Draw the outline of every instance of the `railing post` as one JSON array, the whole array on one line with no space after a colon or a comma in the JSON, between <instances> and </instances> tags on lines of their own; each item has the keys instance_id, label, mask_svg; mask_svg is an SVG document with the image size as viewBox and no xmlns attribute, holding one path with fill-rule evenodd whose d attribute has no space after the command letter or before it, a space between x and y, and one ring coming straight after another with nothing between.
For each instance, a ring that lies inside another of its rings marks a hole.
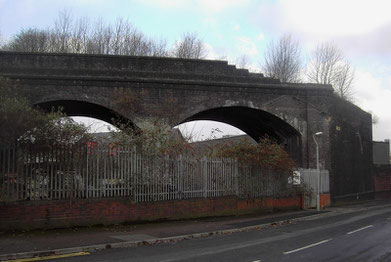
<instances>
[{"instance_id":1,"label":"railing post","mask_svg":"<svg viewBox=\"0 0 391 262\"><path fill-rule=\"evenodd\" d=\"M182 166L182 155L180 155L177 160L178 174L178 197L179 199L183 199L184 197L184 189L183 182L184 184L183 175L184 177Z\"/></svg>"},{"instance_id":2,"label":"railing post","mask_svg":"<svg viewBox=\"0 0 391 262\"><path fill-rule=\"evenodd\" d=\"M89 147L87 144L86 149L86 181L85 185L86 189L86 198L89 198Z\"/></svg>"},{"instance_id":3,"label":"railing post","mask_svg":"<svg viewBox=\"0 0 391 262\"><path fill-rule=\"evenodd\" d=\"M208 181L207 172L207 158L205 157L203 157L201 161L201 175L203 179L203 197L206 198L208 193L207 190Z\"/></svg>"},{"instance_id":4,"label":"railing post","mask_svg":"<svg viewBox=\"0 0 391 262\"><path fill-rule=\"evenodd\" d=\"M235 190L235 194L238 198L239 196L239 173L238 162L235 158L234 163L234 174Z\"/></svg>"}]
</instances>

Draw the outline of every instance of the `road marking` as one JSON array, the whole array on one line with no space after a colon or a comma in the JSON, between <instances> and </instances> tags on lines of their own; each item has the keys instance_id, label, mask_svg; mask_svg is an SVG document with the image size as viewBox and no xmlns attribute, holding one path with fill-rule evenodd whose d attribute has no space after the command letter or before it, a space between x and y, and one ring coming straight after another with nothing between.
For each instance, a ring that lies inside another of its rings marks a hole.
<instances>
[{"instance_id":1,"label":"road marking","mask_svg":"<svg viewBox=\"0 0 391 262\"><path fill-rule=\"evenodd\" d=\"M333 239L327 239L325 240L311 244L300 248L289 251L283 252L284 255L289 254L303 250L309 248L320 245L324 243L328 242Z\"/></svg>"},{"instance_id":2,"label":"road marking","mask_svg":"<svg viewBox=\"0 0 391 262\"><path fill-rule=\"evenodd\" d=\"M348 232L349 233L345 233L349 235L357 232L358 232L362 230L364 230L368 228L373 227L373 225L369 225L364 227Z\"/></svg>"},{"instance_id":3,"label":"road marking","mask_svg":"<svg viewBox=\"0 0 391 262\"><path fill-rule=\"evenodd\" d=\"M17 262L22 262L39 261L48 260L61 258L65 258L79 256L88 255L91 253L87 252L76 252L78 253L73 253L58 255L54 255L42 257L38 257L22 259L10 260L8 261Z\"/></svg>"},{"instance_id":4,"label":"road marking","mask_svg":"<svg viewBox=\"0 0 391 262\"><path fill-rule=\"evenodd\" d=\"M261 260L254 260L256 261L252 261L255 262L261 262Z\"/></svg>"},{"instance_id":5,"label":"road marking","mask_svg":"<svg viewBox=\"0 0 391 262\"><path fill-rule=\"evenodd\" d=\"M186 259L198 258L203 256L214 255L220 254L246 248L253 247L265 244L272 242L275 242L301 236L322 230L329 229L341 226L346 225L374 216L390 212L391 210L391 205L387 205L386 208L376 210L360 215L330 224L322 225L315 227L308 228L292 232L279 235L276 235L255 240L248 240L241 243L234 243L225 245L217 246L212 246L201 249L196 249L182 253L180 259L178 254L173 254L176 258L169 257L161 261L168 262L173 262L182 261Z\"/></svg>"}]
</instances>

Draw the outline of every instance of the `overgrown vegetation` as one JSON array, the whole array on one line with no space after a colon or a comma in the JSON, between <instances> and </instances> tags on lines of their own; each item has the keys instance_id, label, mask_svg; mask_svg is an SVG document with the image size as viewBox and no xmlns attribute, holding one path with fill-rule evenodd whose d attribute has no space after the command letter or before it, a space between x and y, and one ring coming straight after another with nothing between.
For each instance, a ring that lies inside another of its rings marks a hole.
<instances>
[{"instance_id":1,"label":"overgrown vegetation","mask_svg":"<svg viewBox=\"0 0 391 262\"><path fill-rule=\"evenodd\" d=\"M171 128L166 119L162 119L154 117L152 117L145 119L140 119L136 122L138 124L136 128L132 125L128 125L120 124L119 131L116 130L111 132L111 140L112 144L130 147L136 147L138 151L145 155L154 156L169 156L173 157L181 155L191 154L192 150L192 146L180 135L179 131Z\"/></svg>"},{"instance_id":2,"label":"overgrown vegetation","mask_svg":"<svg viewBox=\"0 0 391 262\"><path fill-rule=\"evenodd\" d=\"M159 156L174 156L191 154L192 150L192 146L188 143L188 139L184 138L178 130L172 128L179 120L179 112L180 108L174 99L167 98L158 108L152 108L146 109L141 107L144 96L129 89L121 89L114 90L112 95L112 99L115 103L120 111L127 111L129 116L132 118L132 122L123 123L115 120L114 121L119 130L112 130L111 135L112 143L123 146L136 147L141 152L148 155Z\"/></svg>"},{"instance_id":3,"label":"overgrown vegetation","mask_svg":"<svg viewBox=\"0 0 391 262\"><path fill-rule=\"evenodd\" d=\"M68 145L74 145L82 142L88 139L88 128L81 124L75 122L69 118L59 109L54 109L48 113L32 107L26 96L15 82L2 78L0 78L0 146L7 146L17 143L26 146L33 146L43 148L51 148Z\"/></svg>"},{"instance_id":4,"label":"overgrown vegetation","mask_svg":"<svg viewBox=\"0 0 391 262\"><path fill-rule=\"evenodd\" d=\"M255 144L246 139L240 139L216 145L208 150L210 156L217 157L232 158L237 159L240 164L254 165L266 169L278 171L286 171L291 172L297 165L284 149L279 144L269 137L266 136L260 139L258 143Z\"/></svg>"},{"instance_id":5,"label":"overgrown vegetation","mask_svg":"<svg viewBox=\"0 0 391 262\"><path fill-rule=\"evenodd\" d=\"M107 145L103 144L102 151L92 143L93 137L89 135L87 127L74 121L58 110L48 113L32 108L28 100L16 85L3 78L0 82L0 122L5 130L1 135L1 145L13 144L17 140L19 145L15 151L22 157L22 167L30 169L32 186L43 189L36 195L28 195L30 199L61 197L49 190L49 178L63 179L67 189L72 188L72 194L83 194L80 188L89 188L82 178L83 173L91 181L99 178L98 170L104 170L107 163L112 173L125 175L121 179L111 180L98 180L103 183L110 183L111 187L122 187L143 189L170 188L180 196L183 190L194 190L193 186L204 186L202 173L206 167L209 173L210 189L225 188L223 194L239 194L239 197L250 198L265 196L286 196L298 191L287 183L295 164L282 147L268 137L261 139L258 144L252 144L245 140L216 145L207 155L212 158L206 162L204 156L197 154L194 146L181 136L180 132L171 128L178 117L174 109L179 107L178 103L170 100L170 105L162 106L142 115L142 97L128 90L118 89L113 95L114 101L125 108L131 108L135 123L117 122L119 129L112 132ZM133 169L132 173L125 174L125 170L117 171L125 161L135 163L133 158L123 158L130 155L126 148L135 148L140 157L136 165L142 165L145 169ZM227 173L219 169L224 164L229 170L235 162L228 159L234 159L238 161L240 178L236 180L232 174L238 169L232 169ZM13 153L4 155L14 162L19 158ZM106 158L97 169L96 162L104 153ZM227 180L236 185L237 192L227 184ZM181 187L177 189L178 181L182 181ZM176 182L170 178L169 174L176 178ZM117 158L122 160L114 164ZM88 169L82 169L86 164ZM214 158L221 158L216 162ZM74 180L78 184L75 188Z\"/></svg>"},{"instance_id":6,"label":"overgrown vegetation","mask_svg":"<svg viewBox=\"0 0 391 262\"><path fill-rule=\"evenodd\" d=\"M112 132L113 143L124 146L135 146L142 152L149 155L175 156L184 155L197 155L202 158L205 153L208 157L225 158L230 158L237 159L240 164L247 165L255 165L262 168L290 173L296 167L295 163L285 150L275 141L269 137L265 137L260 140L258 144L252 144L247 140L243 139L217 144L218 145L211 144L205 152L197 152L196 147L191 143L192 137L183 137L178 130L171 129L173 126L178 123L179 119L180 106L177 101L167 98L165 103L155 109L142 109L142 102L143 96L129 89L118 89L113 92L113 100L119 106L119 110L127 110L133 118L133 123L116 123L121 128ZM143 116L139 117L142 110Z\"/></svg>"},{"instance_id":7,"label":"overgrown vegetation","mask_svg":"<svg viewBox=\"0 0 391 262\"><path fill-rule=\"evenodd\" d=\"M55 118L54 118L40 126L32 129L28 131L18 138L18 142L22 145L29 146L34 146L38 149L43 150L49 150L57 148L80 146L85 145L87 141L91 140L91 136L88 132L88 128L83 124L75 122L75 121L60 112L55 114Z\"/></svg>"},{"instance_id":8,"label":"overgrown vegetation","mask_svg":"<svg viewBox=\"0 0 391 262\"><path fill-rule=\"evenodd\" d=\"M155 155L166 155L175 156L187 154L195 155L199 154L193 144L188 142L192 141L192 137L183 137L179 131L171 128L180 121L179 113L181 108L178 102L169 98L157 108L153 109L148 109L142 108L142 102L143 96L129 89L118 89L113 92L112 98L118 106L120 110L127 110L133 118L133 123L116 123L120 127L118 131L112 131L112 137L115 144L130 146L135 146L144 153ZM291 172L296 166L295 162L281 146L271 138L267 136L259 140L257 144L253 144L245 139L241 139L215 145L211 144L206 151L201 153L210 157L227 158L232 158L237 159L239 163L255 165L267 169L279 171L287 171ZM143 116L140 117L140 111L143 111Z\"/></svg>"}]
</instances>

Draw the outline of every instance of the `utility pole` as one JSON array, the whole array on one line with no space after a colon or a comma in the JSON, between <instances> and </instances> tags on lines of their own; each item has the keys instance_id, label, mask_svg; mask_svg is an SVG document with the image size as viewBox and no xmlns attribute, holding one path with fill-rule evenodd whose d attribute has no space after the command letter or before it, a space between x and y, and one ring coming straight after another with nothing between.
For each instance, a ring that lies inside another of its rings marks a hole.
<instances>
[{"instance_id":1,"label":"utility pole","mask_svg":"<svg viewBox=\"0 0 391 262\"><path fill-rule=\"evenodd\" d=\"M320 175L319 158L319 146L316 139L316 136L319 136L323 134L323 132L318 132L314 134L313 135L313 139L315 143L316 147L316 158L317 170L318 178L317 195L317 211L320 211L320 191L321 179Z\"/></svg>"}]
</instances>

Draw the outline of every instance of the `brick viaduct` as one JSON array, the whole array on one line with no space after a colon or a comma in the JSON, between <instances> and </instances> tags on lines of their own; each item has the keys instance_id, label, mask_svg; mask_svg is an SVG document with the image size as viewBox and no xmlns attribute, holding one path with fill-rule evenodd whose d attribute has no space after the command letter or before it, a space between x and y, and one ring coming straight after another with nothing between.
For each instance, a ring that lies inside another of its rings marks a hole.
<instances>
[{"instance_id":1,"label":"brick viaduct","mask_svg":"<svg viewBox=\"0 0 391 262\"><path fill-rule=\"evenodd\" d=\"M258 139L266 134L281 142L302 168L315 168L315 146L311 135L322 130L323 136L319 138L320 150L320 166L330 171L332 198L343 195L373 190L373 183L371 173L372 145L371 115L350 103L340 99L334 94L331 85L281 83L277 80L264 77L260 74L253 74L222 61L198 60L167 58L64 54L47 54L7 52L0 52L0 76L7 77L18 81L19 86L28 92L31 103L44 109L49 109L53 106L63 106L66 113L71 116L88 116L110 122L113 117L120 116L124 119L133 120L140 116L152 115L162 108L170 106L175 108L179 120L176 124L194 120L213 120L227 123L239 128L255 139ZM112 95L128 91L139 99L134 108L124 108L118 105Z\"/></svg>"}]
</instances>

